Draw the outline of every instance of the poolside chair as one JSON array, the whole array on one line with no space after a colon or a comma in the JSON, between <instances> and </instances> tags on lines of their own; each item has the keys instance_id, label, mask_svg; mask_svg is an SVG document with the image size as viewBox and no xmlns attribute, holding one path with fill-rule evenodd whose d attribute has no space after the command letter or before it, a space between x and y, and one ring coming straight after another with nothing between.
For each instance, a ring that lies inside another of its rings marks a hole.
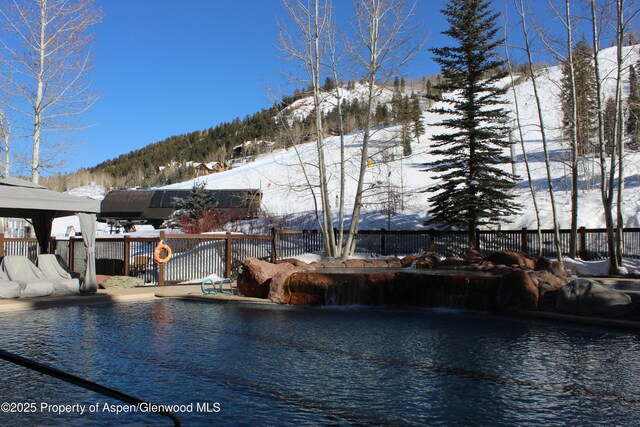
<instances>
[{"instance_id":1,"label":"poolside chair","mask_svg":"<svg viewBox=\"0 0 640 427\"><path fill-rule=\"evenodd\" d=\"M19 283L10 281L4 272L4 271L0 270L0 298L15 298L19 297L20 292L21 288Z\"/></svg>"},{"instance_id":2,"label":"poolside chair","mask_svg":"<svg viewBox=\"0 0 640 427\"><path fill-rule=\"evenodd\" d=\"M71 273L62 266L55 254L42 254L38 256L37 262L37 266L47 279L53 282L57 292L70 292L79 293L80 287L80 283L78 278L74 278Z\"/></svg>"},{"instance_id":3,"label":"poolside chair","mask_svg":"<svg viewBox=\"0 0 640 427\"><path fill-rule=\"evenodd\" d=\"M2 260L0 267L11 281L18 282L21 288L20 293L20 297L34 297L50 295L55 293L56 289L53 282L47 279L41 271L25 256L5 256Z\"/></svg>"}]
</instances>

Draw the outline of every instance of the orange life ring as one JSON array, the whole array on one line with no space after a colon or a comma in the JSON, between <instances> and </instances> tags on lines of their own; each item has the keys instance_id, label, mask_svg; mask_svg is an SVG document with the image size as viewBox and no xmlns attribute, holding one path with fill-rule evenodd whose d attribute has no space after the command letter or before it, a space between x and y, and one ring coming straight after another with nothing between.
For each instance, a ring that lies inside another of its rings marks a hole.
<instances>
[{"instance_id":1,"label":"orange life ring","mask_svg":"<svg viewBox=\"0 0 640 427\"><path fill-rule=\"evenodd\" d=\"M171 259L172 253L172 252L169 246L162 241L156 246L156 247L154 251L154 258L157 263L162 264L166 263L167 262ZM167 255L163 258L161 257L161 253L163 250L166 251Z\"/></svg>"}]
</instances>

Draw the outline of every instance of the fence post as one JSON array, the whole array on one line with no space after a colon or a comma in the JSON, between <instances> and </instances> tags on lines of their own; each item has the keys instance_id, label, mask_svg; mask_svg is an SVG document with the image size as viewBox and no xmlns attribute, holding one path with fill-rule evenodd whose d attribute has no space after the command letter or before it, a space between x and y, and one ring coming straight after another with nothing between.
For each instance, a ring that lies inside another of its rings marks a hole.
<instances>
[{"instance_id":1,"label":"fence post","mask_svg":"<svg viewBox=\"0 0 640 427\"><path fill-rule=\"evenodd\" d=\"M2 233L0 233L0 256L4 257L4 234Z\"/></svg>"},{"instance_id":2,"label":"fence post","mask_svg":"<svg viewBox=\"0 0 640 427\"><path fill-rule=\"evenodd\" d=\"M232 251L232 236L230 232L226 233L225 257L225 277L229 278L231 277Z\"/></svg>"},{"instance_id":3,"label":"fence post","mask_svg":"<svg viewBox=\"0 0 640 427\"><path fill-rule=\"evenodd\" d=\"M382 255L386 255L386 231L383 227L380 231L380 254Z\"/></svg>"},{"instance_id":4,"label":"fence post","mask_svg":"<svg viewBox=\"0 0 640 427\"><path fill-rule=\"evenodd\" d=\"M527 240L528 235L526 227L522 227L521 232L521 237L520 235L521 241L521 252L526 253L528 253L528 244Z\"/></svg>"},{"instance_id":5,"label":"fence post","mask_svg":"<svg viewBox=\"0 0 640 427\"><path fill-rule=\"evenodd\" d=\"M277 232L275 228L276 227L272 227L272 253L271 262L275 264L277 260ZM228 277L230 276L225 276Z\"/></svg>"},{"instance_id":6,"label":"fence post","mask_svg":"<svg viewBox=\"0 0 640 427\"><path fill-rule=\"evenodd\" d=\"M579 251L578 253L580 257L583 261L587 261L586 240L586 230L584 226L583 226L578 229L579 241Z\"/></svg>"},{"instance_id":7,"label":"fence post","mask_svg":"<svg viewBox=\"0 0 640 427\"><path fill-rule=\"evenodd\" d=\"M75 271L75 243L74 238L73 236L69 236L69 255L68 264L70 271Z\"/></svg>"},{"instance_id":8,"label":"fence post","mask_svg":"<svg viewBox=\"0 0 640 427\"><path fill-rule=\"evenodd\" d=\"M164 263L160 263L158 269L159 269L158 274L158 285L162 287L165 283L165 268ZM164 241L165 237L165 233L164 231L160 231L160 242Z\"/></svg>"},{"instance_id":9,"label":"fence post","mask_svg":"<svg viewBox=\"0 0 640 427\"><path fill-rule=\"evenodd\" d=\"M56 238L55 236L51 236L49 241L48 252L50 254L55 254L57 246Z\"/></svg>"},{"instance_id":10,"label":"fence post","mask_svg":"<svg viewBox=\"0 0 640 427\"><path fill-rule=\"evenodd\" d=\"M123 274L124 276L128 276L130 271L130 250L129 239L131 238L127 235L125 235L123 240L124 248L124 253Z\"/></svg>"}]
</instances>

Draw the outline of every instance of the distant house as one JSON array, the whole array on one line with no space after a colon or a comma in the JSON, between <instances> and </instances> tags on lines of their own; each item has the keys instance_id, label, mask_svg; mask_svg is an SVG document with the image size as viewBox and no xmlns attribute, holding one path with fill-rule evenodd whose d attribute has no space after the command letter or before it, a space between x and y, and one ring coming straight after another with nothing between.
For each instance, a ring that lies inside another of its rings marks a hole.
<instances>
[{"instance_id":1,"label":"distant house","mask_svg":"<svg viewBox=\"0 0 640 427\"><path fill-rule=\"evenodd\" d=\"M118 223L124 226L128 224L150 224L157 228L166 220L170 218L177 207L179 199L186 199L190 194L192 190L113 190L106 195L101 204L101 211L98 215L98 221L112 223ZM254 218L258 216L260 209L262 194L258 189L239 189L237 190L205 190L212 195L215 202L214 207L231 220Z\"/></svg>"},{"instance_id":2,"label":"distant house","mask_svg":"<svg viewBox=\"0 0 640 427\"><path fill-rule=\"evenodd\" d=\"M264 152L272 149L275 144L275 142L263 140L255 140L251 141L247 141L242 144L233 147L233 158L238 158L243 156L247 156L251 154L257 154L257 152Z\"/></svg>"},{"instance_id":3,"label":"distant house","mask_svg":"<svg viewBox=\"0 0 640 427\"><path fill-rule=\"evenodd\" d=\"M207 175L211 173L216 173L224 171L229 169L229 166L227 162L210 162L206 163L196 163L194 167L196 170L199 176L203 174Z\"/></svg>"}]
</instances>

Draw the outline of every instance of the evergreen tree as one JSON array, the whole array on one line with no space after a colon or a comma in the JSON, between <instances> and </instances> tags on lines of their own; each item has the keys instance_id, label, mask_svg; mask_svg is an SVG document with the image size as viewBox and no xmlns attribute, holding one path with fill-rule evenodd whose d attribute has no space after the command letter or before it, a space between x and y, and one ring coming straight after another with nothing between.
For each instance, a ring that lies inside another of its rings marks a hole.
<instances>
[{"instance_id":1,"label":"evergreen tree","mask_svg":"<svg viewBox=\"0 0 640 427\"><path fill-rule=\"evenodd\" d=\"M195 183L188 197L184 199L176 198L175 202L177 210L181 210L184 215L193 220L198 218L206 211L216 207L217 203L214 197L206 191L204 183Z\"/></svg>"},{"instance_id":2,"label":"evergreen tree","mask_svg":"<svg viewBox=\"0 0 640 427\"><path fill-rule=\"evenodd\" d=\"M630 149L636 150L640 149L640 126L639 122L640 118L640 94L639 90L640 80L637 74L636 68L632 65L629 72L629 87L630 89L628 99L628 115L626 123L626 134L628 135L629 141L628 145ZM638 66L640 69L640 61L638 61Z\"/></svg>"},{"instance_id":3,"label":"evergreen tree","mask_svg":"<svg viewBox=\"0 0 640 427\"><path fill-rule=\"evenodd\" d=\"M387 104L380 103L376 105L375 120L376 125L388 125L390 122L390 115L389 110Z\"/></svg>"},{"instance_id":4,"label":"evergreen tree","mask_svg":"<svg viewBox=\"0 0 640 427\"><path fill-rule=\"evenodd\" d=\"M613 153L614 139L614 129L615 123L616 105L615 100L612 96L606 100L605 104L604 117L604 132L605 148L607 155L611 155Z\"/></svg>"},{"instance_id":5,"label":"evergreen tree","mask_svg":"<svg viewBox=\"0 0 640 427\"><path fill-rule=\"evenodd\" d=\"M514 177L501 169L499 165L508 164L509 158L503 154L505 148L509 147L508 113L501 106L501 99L508 89L498 86L498 81L505 77L505 72L497 72L504 63L496 54L496 48L504 42L495 38L499 28L497 24L498 13L494 13L486 0L449 0L442 11L450 25L449 29L443 32L456 42L454 46L431 49L435 60L441 67L443 79L436 87L440 92L452 94L442 98L449 106L433 109L433 112L451 117L442 120L439 125L450 130L446 133L434 135L432 154L440 158L429 164L430 168L440 179L439 183L426 189L431 195L431 217L426 224L439 224L449 228L467 228L470 248L476 248L476 227L500 221L518 210L509 191L513 188Z\"/></svg>"},{"instance_id":6,"label":"evergreen tree","mask_svg":"<svg viewBox=\"0 0 640 427\"><path fill-rule=\"evenodd\" d=\"M336 84L334 80L332 78L328 77L326 77L324 84L322 87L322 90L326 92L329 92L335 89L336 88Z\"/></svg>"},{"instance_id":7,"label":"evergreen tree","mask_svg":"<svg viewBox=\"0 0 640 427\"><path fill-rule=\"evenodd\" d=\"M584 37L576 45L573 52L574 64L574 78L576 94L576 101L577 125L576 123L578 155L583 156L593 153L596 148L591 141L597 132L597 122L595 72L592 59L593 55L592 50ZM571 92L569 74L569 66L566 62L562 67L563 75L561 82L562 86L563 129L566 136L571 134L572 119Z\"/></svg>"},{"instance_id":8,"label":"evergreen tree","mask_svg":"<svg viewBox=\"0 0 640 427\"><path fill-rule=\"evenodd\" d=\"M424 134L425 128L422 118L422 110L420 105L420 101L418 95L414 92L411 96L411 118L413 125L413 129L417 144L419 140L420 135Z\"/></svg>"},{"instance_id":9,"label":"evergreen tree","mask_svg":"<svg viewBox=\"0 0 640 427\"><path fill-rule=\"evenodd\" d=\"M400 92L400 80L398 76L395 76L393 83L394 92L396 93L396 94Z\"/></svg>"}]
</instances>

